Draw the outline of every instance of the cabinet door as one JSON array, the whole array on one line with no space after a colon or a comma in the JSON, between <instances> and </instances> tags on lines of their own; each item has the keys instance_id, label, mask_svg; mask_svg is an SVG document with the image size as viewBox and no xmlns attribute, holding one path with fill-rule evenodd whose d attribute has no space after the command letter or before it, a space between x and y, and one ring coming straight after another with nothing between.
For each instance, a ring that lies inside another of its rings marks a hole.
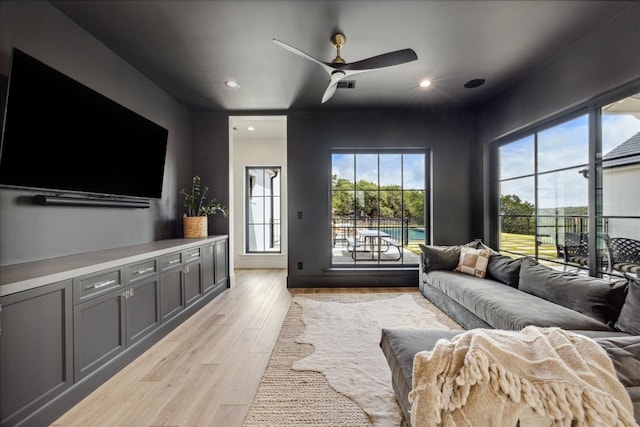
<instances>
[{"instance_id":1,"label":"cabinet door","mask_svg":"<svg viewBox=\"0 0 640 427\"><path fill-rule=\"evenodd\" d=\"M202 247L202 280L203 294L214 287L215 283L214 256L215 256L214 247L213 243Z\"/></svg>"},{"instance_id":2,"label":"cabinet door","mask_svg":"<svg viewBox=\"0 0 640 427\"><path fill-rule=\"evenodd\" d=\"M162 274L160 278L160 295L161 317L163 322L177 314L184 308L183 279L182 269L178 268L174 269Z\"/></svg>"},{"instance_id":3,"label":"cabinet door","mask_svg":"<svg viewBox=\"0 0 640 427\"><path fill-rule=\"evenodd\" d=\"M202 294L202 266L200 262L193 262L184 266L184 278L185 296L186 306L198 299Z\"/></svg>"},{"instance_id":4,"label":"cabinet door","mask_svg":"<svg viewBox=\"0 0 640 427\"><path fill-rule=\"evenodd\" d=\"M126 341L128 346L136 342L150 333L160 324L160 302L159 277L154 277L130 287L125 290L126 326Z\"/></svg>"},{"instance_id":5,"label":"cabinet door","mask_svg":"<svg viewBox=\"0 0 640 427\"><path fill-rule=\"evenodd\" d=\"M0 298L2 309L0 313L2 329L0 339L0 425L15 425L23 418L59 394L73 383L72 310L72 281L64 281Z\"/></svg>"},{"instance_id":6,"label":"cabinet door","mask_svg":"<svg viewBox=\"0 0 640 427\"><path fill-rule=\"evenodd\" d=\"M74 307L74 353L76 381L84 377L98 368L121 352L126 348L125 331L125 319L123 291L117 291L93 299Z\"/></svg>"},{"instance_id":7,"label":"cabinet door","mask_svg":"<svg viewBox=\"0 0 640 427\"><path fill-rule=\"evenodd\" d=\"M224 283L228 285L228 240L221 240L216 242L215 243L215 283L217 284Z\"/></svg>"}]
</instances>

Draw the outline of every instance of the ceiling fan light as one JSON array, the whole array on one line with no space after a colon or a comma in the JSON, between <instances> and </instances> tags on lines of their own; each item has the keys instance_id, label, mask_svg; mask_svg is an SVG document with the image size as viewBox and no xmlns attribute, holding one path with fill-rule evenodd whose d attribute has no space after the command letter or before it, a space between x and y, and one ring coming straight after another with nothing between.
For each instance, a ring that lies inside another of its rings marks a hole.
<instances>
[{"instance_id":1,"label":"ceiling fan light","mask_svg":"<svg viewBox=\"0 0 640 427\"><path fill-rule=\"evenodd\" d=\"M421 81L420 80L419 87L424 88L426 88L432 85L432 81L428 79L425 79Z\"/></svg>"},{"instance_id":2,"label":"ceiling fan light","mask_svg":"<svg viewBox=\"0 0 640 427\"><path fill-rule=\"evenodd\" d=\"M241 85L237 82L233 80L227 80L226 82L225 80L225 85L230 88L234 89L238 89L240 86Z\"/></svg>"}]
</instances>

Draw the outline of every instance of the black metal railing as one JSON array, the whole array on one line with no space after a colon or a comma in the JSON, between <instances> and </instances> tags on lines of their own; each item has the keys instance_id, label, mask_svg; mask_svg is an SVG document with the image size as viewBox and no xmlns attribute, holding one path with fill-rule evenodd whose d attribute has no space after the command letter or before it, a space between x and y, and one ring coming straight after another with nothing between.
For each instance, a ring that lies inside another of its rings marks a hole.
<instances>
[{"instance_id":1,"label":"black metal railing","mask_svg":"<svg viewBox=\"0 0 640 427\"><path fill-rule=\"evenodd\" d=\"M410 241L417 240L424 241L424 225L413 223L407 218L376 218L345 216L334 216L332 219L332 231L333 245L335 246L340 243L346 243L347 238L357 238L357 230L365 229L376 230L389 234L391 238L399 242L404 246L408 245Z\"/></svg>"}]
</instances>

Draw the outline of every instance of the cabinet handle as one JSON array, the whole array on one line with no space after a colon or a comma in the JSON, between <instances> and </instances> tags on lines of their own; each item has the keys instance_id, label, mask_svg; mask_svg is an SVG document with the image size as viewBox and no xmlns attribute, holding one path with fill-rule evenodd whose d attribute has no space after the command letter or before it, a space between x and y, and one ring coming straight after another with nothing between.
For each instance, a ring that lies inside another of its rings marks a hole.
<instances>
[{"instance_id":1,"label":"cabinet handle","mask_svg":"<svg viewBox=\"0 0 640 427\"><path fill-rule=\"evenodd\" d=\"M142 269L141 269L136 272L136 274L143 274L152 271L154 271L154 267L150 267Z\"/></svg>"},{"instance_id":2,"label":"cabinet handle","mask_svg":"<svg viewBox=\"0 0 640 427\"><path fill-rule=\"evenodd\" d=\"M132 289L128 289L130 290L126 290L122 295L125 299L127 299L134 296L134 290Z\"/></svg>"},{"instance_id":3,"label":"cabinet handle","mask_svg":"<svg viewBox=\"0 0 640 427\"><path fill-rule=\"evenodd\" d=\"M98 283L94 283L90 285L87 286L86 289L97 289L116 283L116 280L106 280L106 281Z\"/></svg>"},{"instance_id":4,"label":"cabinet handle","mask_svg":"<svg viewBox=\"0 0 640 427\"><path fill-rule=\"evenodd\" d=\"M194 252L196 253L192 253L188 256L193 257L198 257L200 255L199 252Z\"/></svg>"},{"instance_id":5,"label":"cabinet handle","mask_svg":"<svg viewBox=\"0 0 640 427\"><path fill-rule=\"evenodd\" d=\"M176 260L171 260L167 263L170 264L174 264L180 262L180 259L174 259Z\"/></svg>"}]
</instances>

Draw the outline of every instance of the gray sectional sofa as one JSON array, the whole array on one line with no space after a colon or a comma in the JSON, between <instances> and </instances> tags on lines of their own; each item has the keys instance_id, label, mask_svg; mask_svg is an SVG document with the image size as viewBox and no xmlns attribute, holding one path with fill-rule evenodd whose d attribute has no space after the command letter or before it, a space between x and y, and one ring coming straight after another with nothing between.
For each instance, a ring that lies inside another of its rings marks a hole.
<instances>
[{"instance_id":1,"label":"gray sectional sofa","mask_svg":"<svg viewBox=\"0 0 640 427\"><path fill-rule=\"evenodd\" d=\"M627 390L634 405L636 421L640 424L640 283L632 278L628 280L610 281L557 271L539 264L531 258L512 259L492 251L478 240L465 245L442 247L423 245L420 267L420 292L465 329L484 328L519 330L526 326L559 327L589 336L602 346L611 358L619 378ZM380 345L391 370L393 387L406 419L410 423L410 405L407 397L412 385L413 356L418 352L431 349L438 339L454 337L459 331L386 330L382 331ZM485 248L491 252L484 278L471 276L454 270L459 262L461 249L461 247Z\"/></svg>"}]
</instances>

